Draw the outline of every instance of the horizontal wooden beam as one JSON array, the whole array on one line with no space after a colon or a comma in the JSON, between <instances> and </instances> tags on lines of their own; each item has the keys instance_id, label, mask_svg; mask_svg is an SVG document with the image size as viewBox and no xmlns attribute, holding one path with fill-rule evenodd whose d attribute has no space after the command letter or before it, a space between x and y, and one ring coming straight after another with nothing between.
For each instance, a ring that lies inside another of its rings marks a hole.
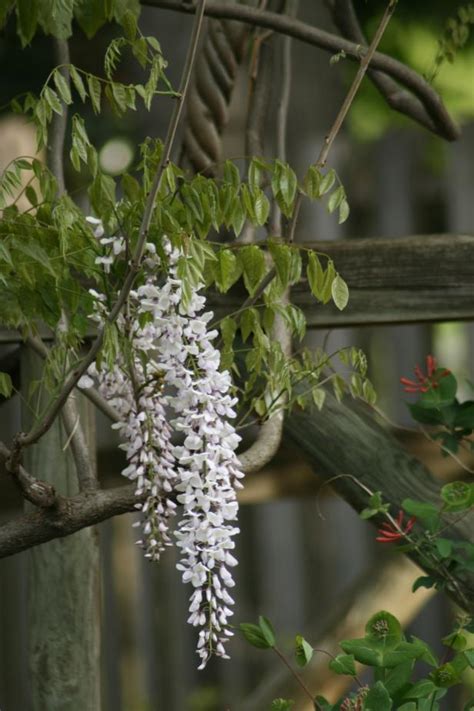
<instances>
[{"instance_id":1,"label":"horizontal wooden beam","mask_svg":"<svg viewBox=\"0 0 474 711\"><path fill-rule=\"evenodd\" d=\"M331 304L321 305L312 296L305 278L292 289L292 301L304 310L309 328L323 328L424 322L435 322L474 319L474 236L460 235L424 235L390 239L380 238L358 239L330 242L304 242L306 246L328 255L334 260L336 268L348 283L350 291L349 305L341 312ZM214 298L212 305L218 315L237 309L242 299L241 291L233 290L227 296Z\"/></svg>"}]
</instances>

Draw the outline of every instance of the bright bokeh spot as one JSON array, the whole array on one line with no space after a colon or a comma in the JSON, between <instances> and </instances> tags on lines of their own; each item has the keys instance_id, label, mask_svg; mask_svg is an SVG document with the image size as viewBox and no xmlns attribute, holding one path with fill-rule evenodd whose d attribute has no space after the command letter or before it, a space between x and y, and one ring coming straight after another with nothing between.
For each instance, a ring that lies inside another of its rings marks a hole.
<instances>
[{"instance_id":1,"label":"bright bokeh spot","mask_svg":"<svg viewBox=\"0 0 474 711\"><path fill-rule=\"evenodd\" d=\"M117 175L125 171L131 165L134 155L134 151L132 146L128 139L116 137L107 141L100 150L99 155L100 167L106 172L112 175Z\"/></svg>"}]
</instances>

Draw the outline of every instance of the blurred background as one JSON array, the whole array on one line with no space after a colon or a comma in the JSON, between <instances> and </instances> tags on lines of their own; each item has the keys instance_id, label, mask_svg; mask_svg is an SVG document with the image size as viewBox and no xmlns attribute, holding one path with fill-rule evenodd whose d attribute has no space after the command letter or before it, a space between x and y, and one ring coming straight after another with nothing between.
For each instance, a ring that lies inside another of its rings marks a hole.
<instances>
[{"instance_id":1,"label":"blurred background","mask_svg":"<svg viewBox=\"0 0 474 711\"><path fill-rule=\"evenodd\" d=\"M288 649L295 634L300 632L316 646L328 649L340 622L356 625L384 606L401 617L409 632L427 640L439 650L439 639L450 631L454 613L449 601L424 591L409 592L417 571L374 541L375 531L326 487L320 492L318 474L288 440L272 463L249 478L241 500L235 622L254 621L260 613L269 617ZM198 672L193 630L186 624L188 591L181 583L172 549L159 565L148 564L134 543L133 515L124 515L99 526L101 556L103 711L263 711L277 695L298 698L296 689L276 658L247 646L237 635L230 646L231 662L212 662L204 672ZM305 206L298 229L298 241L380 238L447 233L472 235L474 228L474 47L471 41L451 63L443 64L435 83L450 111L462 125L462 138L450 145L389 110L369 82L365 82L329 160L342 178L351 207L351 218L342 226L319 204ZM474 328L469 322L370 327L308 332L307 343L316 346L328 338L329 352L345 344L359 345L366 351L380 407L394 423L413 427L398 380L431 352L463 380L473 377ZM315 157L344 96L355 68L343 60L331 65L328 53L294 41L288 157L299 176ZM0 561L0 708L4 711L28 710L31 705L25 649L29 632L26 615L28 552ZM8 111L8 101L26 90L38 91L54 63L50 37L37 37L30 48L21 50L12 25L0 36L0 54L4 68L0 89L0 168L15 156L34 153L33 129ZM106 111L99 120L81 106L73 109L84 112L90 137L100 151L101 167L116 176L138 160L137 144L147 136L164 136L172 102L167 97L155 101L150 114L140 110L118 119ZM402 2L380 47L423 73L430 71L447 18L457 10L457 3ZM177 87L192 23L188 16L144 7L140 22L143 33L156 35L169 62L168 78ZM245 164L244 132L249 91L249 48L243 59L230 110L231 119L224 134L224 154ZM420 434L393 428L394 434L445 483L465 473ZM97 418L98 472L105 485L116 485L123 461L107 421ZM100 75L105 47L115 33L110 27L99 32L91 44L78 30L71 41L72 62ZM325 673L326 660L322 658L307 672L308 687L335 699L343 690L340 680ZM323 3L300 0L298 18L329 31L335 32ZM8 440L20 427L20 404L16 397L0 405L1 439ZM4 476L0 481L0 522L12 518L21 510L21 499ZM8 334L0 334L1 370L15 369L20 345ZM383 2L357 2L367 33L371 32ZM460 709L473 693L474 677L467 675L465 688L452 693L445 709ZM69 193L87 210L86 194L80 180L72 170L68 176ZM118 70L120 81L135 81L136 67L122 62ZM270 157L276 91L267 108ZM366 590L369 579L377 582L370 593Z\"/></svg>"}]
</instances>

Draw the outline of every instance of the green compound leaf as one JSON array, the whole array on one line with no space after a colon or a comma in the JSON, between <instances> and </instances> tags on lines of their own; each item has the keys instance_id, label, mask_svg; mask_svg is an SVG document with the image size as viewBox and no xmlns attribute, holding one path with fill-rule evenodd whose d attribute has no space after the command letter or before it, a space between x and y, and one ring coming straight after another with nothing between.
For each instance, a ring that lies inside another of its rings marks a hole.
<instances>
[{"instance_id":1,"label":"green compound leaf","mask_svg":"<svg viewBox=\"0 0 474 711\"><path fill-rule=\"evenodd\" d=\"M311 660L313 656L313 648L301 635L297 635L295 639L295 657L297 664L301 667L306 666Z\"/></svg>"},{"instance_id":2,"label":"green compound leaf","mask_svg":"<svg viewBox=\"0 0 474 711\"><path fill-rule=\"evenodd\" d=\"M350 213L350 208L348 203L346 199L343 199L340 204L339 207L339 217L338 222L339 224L343 224L348 218Z\"/></svg>"},{"instance_id":3,"label":"green compound leaf","mask_svg":"<svg viewBox=\"0 0 474 711\"><path fill-rule=\"evenodd\" d=\"M247 641L253 646L260 649L269 649L273 646L268 642L260 627L260 626L250 623L240 623L239 628L242 633Z\"/></svg>"},{"instance_id":4,"label":"green compound leaf","mask_svg":"<svg viewBox=\"0 0 474 711\"><path fill-rule=\"evenodd\" d=\"M342 310L346 307L349 300L349 290L347 285L343 278L338 274L337 274L332 283L331 288L331 292L333 300L338 309Z\"/></svg>"},{"instance_id":5,"label":"green compound leaf","mask_svg":"<svg viewBox=\"0 0 474 711\"><path fill-rule=\"evenodd\" d=\"M474 484L460 481L455 481L443 486L440 493L441 497L445 503L447 511L455 512L462 511L470 508L474 503Z\"/></svg>"},{"instance_id":6,"label":"green compound leaf","mask_svg":"<svg viewBox=\"0 0 474 711\"><path fill-rule=\"evenodd\" d=\"M320 196L322 196L329 192L332 188L334 184L336 179L336 172L332 169L322 178L320 186Z\"/></svg>"},{"instance_id":7,"label":"green compound leaf","mask_svg":"<svg viewBox=\"0 0 474 711\"><path fill-rule=\"evenodd\" d=\"M239 250L238 257L243 269L244 282L248 292L252 295L262 279L265 272L265 258L262 250L257 245L248 245Z\"/></svg>"},{"instance_id":8,"label":"green compound leaf","mask_svg":"<svg viewBox=\"0 0 474 711\"><path fill-rule=\"evenodd\" d=\"M232 285L237 281L241 274L241 267L234 253L230 250L226 249L222 249L217 254L217 260L213 266L217 288L223 293L227 292Z\"/></svg>"},{"instance_id":9,"label":"green compound leaf","mask_svg":"<svg viewBox=\"0 0 474 711\"><path fill-rule=\"evenodd\" d=\"M303 188L308 197L312 200L319 198L321 195L320 188L322 177L318 169L313 165L311 165L308 170L304 179L303 184Z\"/></svg>"},{"instance_id":10,"label":"green compound leaf","mask_svg":"<svg viewBox=\"0 0 474 711\"><path fill-rule=\"evenodd\" d=\"M329 662L329 668L337 674L347 675L352 676L356 676L355 660L354 656L350 654L339 654L334 659Z\"/></svg>"},{"instance_id":11,"label":"green compound leaf","mask_svg":"<svg viewBox=\"0 0 474 711\"><path fill-rule=\"evenodd\" d=\"M276 639L273 627L269 619L263 616L259 616L259 626L262 633L266 641L270 647L274 647L276 643Z\"/></svg>"},{"instance_id":12,"label":"green compound leaf","mask_svg":"<svg viewBox=\"0 0 474 711\"><path fill-rule=\"evenodd\" d=\"M391 711L392 707L392 701L388 691L382 682L378 681L368 692L365 698L363 707L364 711Z\"/></svg>"},{"instance_id":13,"label":"green compound leaf","mask_svg":"<svg viewBox=\"0 0 474 711\"><path fill-rule=\"evenodd\" d=\"M13 388L12 379L8 373L0 372L0 395L6 398L10 398Z\"/></svg>"}]
</instances>

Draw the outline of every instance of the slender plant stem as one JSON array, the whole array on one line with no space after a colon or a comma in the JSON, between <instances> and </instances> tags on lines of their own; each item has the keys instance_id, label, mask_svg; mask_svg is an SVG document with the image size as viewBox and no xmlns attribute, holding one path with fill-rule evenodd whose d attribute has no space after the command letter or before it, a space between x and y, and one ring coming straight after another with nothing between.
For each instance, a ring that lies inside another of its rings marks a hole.
<instances>
[{"instance_id":1,"label":"slender plant stem","mask_svg":"<svg viewBox=\"0 0 474 711\"><path fill-rule=\"evenodd\" d=\"M398 0L389 0L382 19L366 52L361 59L360 65L355 77L331 129L325 140L317 160L317 165L323 167L326 165L327 158L333 143L346 117L377 48L395 10Z\"/></svg>"},{"instance_id":2,"label":"slender plant stem","mask_svg":"<svg viewBox=\"0 0 474 711\"><path fill-rule=\"evenodd\" d=\"M358 70L329 132L325 138L319 154L315 164L317 168L322 168L326 165L329 153L348 113L367 71L385 31L395 10L398 0L390 0L386 8L372 40L366 52L361 58ZM288 232L288 241L293 243L296 226L303 200L303 193L299 192L295 204L293 213Z\"/></svg>"},{"instance_id":3,"label":"slender plant stem","mask_svg":"<svg viewBox=\"0 0 474 711\"><path fill-rule=\"evenodd\" d=\"M113 422L119 422L120 418L118 412L93 388L88 388L86 389L81 389L81 391L90 401L93 404L109 419ZM30 347L43 359L47 359L49 355L49 349L42 339L31 336L27 336L25 340L26 345Z\"/></svg>"},{"instance_id":4,"label":"slender plant stem","mask_svg":"<svg viewBox=\"0 0 474 711\"><path fill-rule=\"evenodd\" d=\"M12 465L19 460L21 449L35 443L48 431L67 399L70 393L86 370L94 361L102 345L107 327L111 326L116 320L126 301L140 268L157 197L160 187L163 174L168 165L188 88L194 64L201 31L203 23L205 4L206 0L199 0L196 11L191 39L183 71L179 94L170 122L162 154L145 207L134 255L130 263L128 271L117 299L104 324L99 331L89 351L68 379L43 421L35 427L28 433L21 433L14 439Z\"/></svg>"},{"instance_id":5,"label":"slender plant stem","mask_svg":"<svg viewBox=\"0 0 474 711\"><path fill-rule=\"evenodd\" d=\"M304 682L300 675L294 670L284 655L276 646L272 647L273 650L288 669L306 695L311 701L314 706L315 703L313 695L307 687Z\"/></svg>"}]
</instances>

